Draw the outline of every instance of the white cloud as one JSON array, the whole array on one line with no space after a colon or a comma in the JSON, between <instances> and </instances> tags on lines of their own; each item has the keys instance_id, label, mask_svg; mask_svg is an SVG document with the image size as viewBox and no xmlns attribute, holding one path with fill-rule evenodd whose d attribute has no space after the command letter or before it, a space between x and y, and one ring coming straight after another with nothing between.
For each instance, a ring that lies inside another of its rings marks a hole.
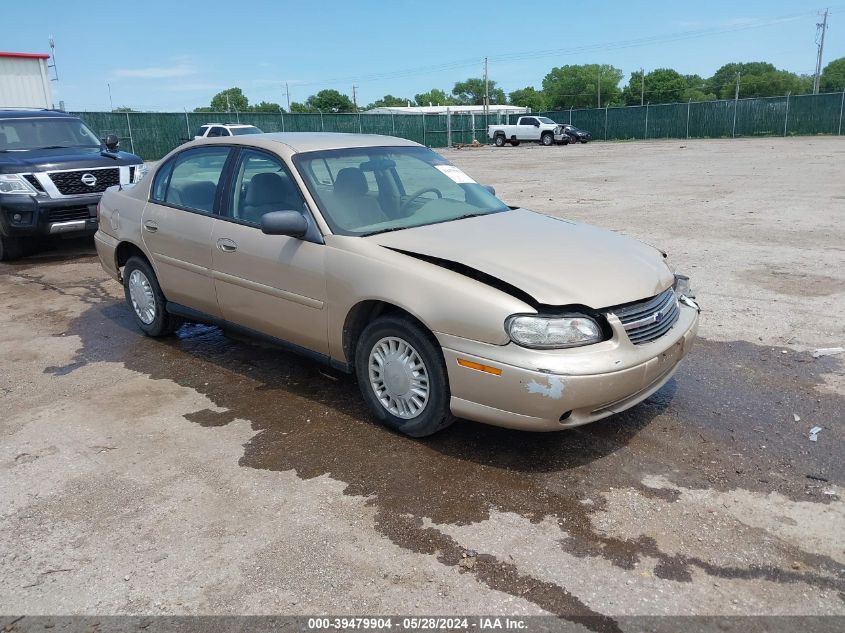
<instances>
[{"instance_id":1,"label":"white cloud","mask_svg":"<svg viewBox=\"0 0 845 633\"><path fill-rule=\"evenodd\" d=\"M152 67L128 69L118 69L113 71L112 75L117 78L133 78L158 79L184 77L196 74L197 70L194 65L188 62L182 61L170 66Z\"/></svg>"}]
</instances>

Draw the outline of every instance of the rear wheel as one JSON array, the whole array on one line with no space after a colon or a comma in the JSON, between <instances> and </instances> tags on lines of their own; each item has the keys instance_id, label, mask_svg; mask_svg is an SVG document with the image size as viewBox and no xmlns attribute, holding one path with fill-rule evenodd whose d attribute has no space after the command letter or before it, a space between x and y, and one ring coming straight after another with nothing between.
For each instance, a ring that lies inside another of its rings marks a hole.
<instances>
[{"instance_id":1,"label":"rear wheel","mask_svg":"<svg viewBox=\"0 0 845 633\"><path fill-rule=\"evenodd\" d=\"M10 261L20 258L23 254L23 245L20 239L12 236L5 236L0 233L0 261Z\"/></svg>"},{"instance_id":2,"label":"rear wheel","mask_svg":"<svg viewBox=\"0 0 845 633\"><path fill-rule=\"evenodd\" d=\"M494 139L494 143L496 147L503 147L505 144L505 137L502 135L497 135Z\"/></svg>"},{"instance_id":3,"label":"rear wheel","mask_svg":"<svg viewBox=\"0 0 845 633\"><path fill-rule=\"evenodd\" d=\"M370 323L363 331L356 347L355 362L356 375L363 398L376 418L388 427L412 437L428 436L450 425L454 420L449 407L450 394L445 364L440 350L433 337L408 318L399 316L384 316Z\"/></svg>"},{"instance_id":4,"label":"rear wheel","mask_svg":"<svg viewBox=\"0 0 845 633\"><path fill-rule=\"evenodd\" d=\"M554 138L552 133L547 132L542 134L541 139L541 144L545 146L551 146L554 142Z\"/></svg>"},{"instance_id":5,"label":"rear wheel","mask_svg":"<svg viewBox=\"0 0 845 633\"><path fill-rule=\"evenodd\" d=\"M140 257L134 256L129 258L123 270L123 277L126 302L131 310L137 325L146 335L153 337L161 337L171 334L182 324L182 320L166 312L166 301L153 270L147 261Z\"/></svg>"}]
</instances>

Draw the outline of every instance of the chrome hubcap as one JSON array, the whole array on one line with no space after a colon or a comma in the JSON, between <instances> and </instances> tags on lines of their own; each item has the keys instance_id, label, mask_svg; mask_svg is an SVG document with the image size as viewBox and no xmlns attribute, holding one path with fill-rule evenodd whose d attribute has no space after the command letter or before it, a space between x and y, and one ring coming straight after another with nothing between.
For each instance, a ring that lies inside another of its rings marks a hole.
<instances>
[{"instance_id":1,"label":"chrome hubcap","mask_svg":"<svg viewBox=\"0 0 845 633\"><path fill-rule=\"evenodd\" d=\"M139 319L145 324L149 325L155 319L156 313L156 303L154 293L149 280L144 273L137 269L132 271L128 280L128 284L132 306Z\"/></svg>"},{"instance_id":2,"label":"chrome hubcap","mask_svg":"<svg viewBox=\"0 0 845 633\"><path fill-rule=\"evenodd\" d=\"M369 356L369 376L375 395L388 412L403 419L410 419L419 415L426 406L429 396L429 380L426 366L417 351L408 342L396 337L385 337L374 345Z\"/></svg>"}]
</instances>

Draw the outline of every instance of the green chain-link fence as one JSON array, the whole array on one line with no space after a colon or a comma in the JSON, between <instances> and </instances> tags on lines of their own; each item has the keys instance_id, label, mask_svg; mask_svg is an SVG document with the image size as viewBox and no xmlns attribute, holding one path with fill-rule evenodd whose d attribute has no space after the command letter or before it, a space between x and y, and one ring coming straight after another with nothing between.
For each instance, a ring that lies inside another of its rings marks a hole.
<instances>
[{"instance_id":1,"label":"green chain-link fence","mask_svg":"<svg viewBox=\"0 0 845 633\"><path fill-rule=\"evenodd\" d=\"M843 134L844 93L620 107L566 110L539 113L561 123L569 123L590 131L595 139L614 140L676 138L710 138L789 135ZM471 143L474 138L487 143L487 125L503 122L501 115L449 114L367 114L183 113L142 113L78 112L79 116L102 137L113 133L120 138L122 148L133 152L148 160L158 159L180 144L192 138L199 125L210 122L252 124L267 132L315 131L383 134L406 138L431 147L445 147L449 144ZM511 122L515 122L517 115L510 115Z\"/></svg>"}]
</instances>

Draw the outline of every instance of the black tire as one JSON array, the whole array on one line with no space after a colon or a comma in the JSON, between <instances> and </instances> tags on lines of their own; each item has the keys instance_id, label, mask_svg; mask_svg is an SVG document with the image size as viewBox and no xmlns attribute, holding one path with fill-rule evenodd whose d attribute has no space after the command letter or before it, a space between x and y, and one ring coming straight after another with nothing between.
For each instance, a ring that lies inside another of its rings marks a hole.
<instances>
[{"instance_id":1,"label":"black tire","mask_svg":"<svg viewBox=\"0 0 845 633\"><path fill-rule=\"evenodd\" d=\"M385 426L409 436L418 438L431 435L449 426L455 419L450 410L450 393L446 368L441 350L433 336L407 317L388 315L375 320L364 329L357 343L355 355L355 370L358 383L364 400L375 417ZM369 359L374 348L386 338L399 339L410 345L423 362L428 381L428 398L420 412L413 418L403 418L392 413L380 400L370 379Z\"/></svg>"},{"instance_id":2,"label":"black tire","mask_svg":"<svg viewBox=\"0 0 845 633\"><path fill-rule=\"evenodd\" d=\"M549 132L546 132L541 135L540 143L544 146L550 146L554 144L554 138L553 134Z\"/></svg>"},{"instance_id":3,"label":"black tire","mask_svg":"<svg viewBox=\"0 0 845 633\"><path fill-rule=\"evenodd\" d=\"M513 147L515 147L519 146L520 142L519 140L511 140L510 143Z\"/></svg>"},{"instance_id":4,"label":"black tire","mask_svg":"<svg viewBox=\"0 0 845 633\"><path fill-rule=\"evenodd\" d=\"M0 261L10 261L18 259L23 255L23 244L20 239L12 236L5 236L0 233Z\"/></svg>"},{"instance_id":5,"label":"black tire","mask_svg":"<svg viewBox=\"0 0 845 633\"><path fill-rule=\"evenodd\" d=\"M163 337L171 334L182 325L183 320L166 312L166 300L151 266L144 258L137 256L131 256L123 269L123 277L125 297L128 306L137 326L149 337ZM147 281L154 301L154 316L148 323L141 319L133 304L130 288L130 280L134 271L139 271Z\"/></svg>"},{"instance_id":6,"label":"black tire","mask_svg":"<svg viewBox=\"0 0 845 633\"><path fill-rule=\"evenodd\" d=\"M494 139L494 143L496 147L503 147L505 144L505 139L504 135L496 135Z\"/></svg>"}]
</instances>

